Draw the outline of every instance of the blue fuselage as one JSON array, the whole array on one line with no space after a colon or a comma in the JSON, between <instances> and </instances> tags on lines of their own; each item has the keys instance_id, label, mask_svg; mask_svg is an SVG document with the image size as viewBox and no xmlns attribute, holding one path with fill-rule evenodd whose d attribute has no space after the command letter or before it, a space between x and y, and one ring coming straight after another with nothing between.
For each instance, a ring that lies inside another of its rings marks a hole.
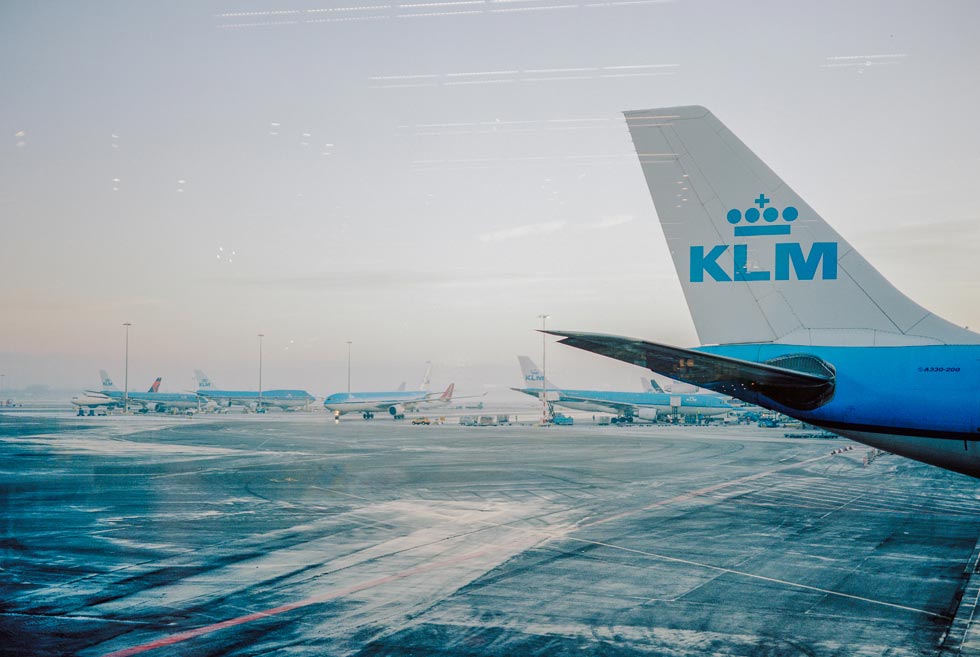
<instances>
[{"instance_id":1,"label":"blue fuselage","mask_svg":"<svg viewBox=\"0 0 980 657\"><path fill-rule=\"evenodd\" d=\"M747 344L701 347L694 350L750 361L763 362L776 357L793 354L809 354L828 362L835 369L835 387L830 400L813 410L803 411L787 407L763 395L748 390L731 394L748 402L772 409L889 451L976 476L980 471L980 394L980 346L959 346L843 347L766 344Z\"/></svg>"},{"instance_id":2,"label":"blue fuselage","mask_svg":"<svg viewBox=\"0 0 980 657\"><path fill-rule=\"evenodd\" d=\"M130 404L139 404L149 407L155 406L164 409L176 409L197 408L202 400L196 394L186 393L129 392L126 396ZM122 403L124 396L123 390L105 389L100 392L113 400Z\"/></svg>"},{"instance_id":3,"label":"blue fuselage","mask_svg":"<svg viewBox=\"0 0 980 657\"><path fill-rule=\"evenodd\" d=\"M262 391L261 395L256 391L242 391L199 389L196 393L204 398L229 405L235 404L240 405L256 405L261 401L262 405L274 406L284 408L292 408L305 406L312 402L315 398L304 390L274 390Z\"/></svg>"},{"instance_id":4,"label":"blue fuselage","mask_svg":"<svg viewBox=\"0 0 980 657\"><path fill-rule=\"evenodd\" d=\"M723 414L733 409L722 397L712 394L675 394L651 392L629 392L559 389L547 389L548 400L552 403L576 410L642 416L641 409L651 409L660 414L678 413L682 415L696 415L707 416ZM520 392L535 397L540 397L542 388L522 388Z\"/></svg>"}]
</instances>

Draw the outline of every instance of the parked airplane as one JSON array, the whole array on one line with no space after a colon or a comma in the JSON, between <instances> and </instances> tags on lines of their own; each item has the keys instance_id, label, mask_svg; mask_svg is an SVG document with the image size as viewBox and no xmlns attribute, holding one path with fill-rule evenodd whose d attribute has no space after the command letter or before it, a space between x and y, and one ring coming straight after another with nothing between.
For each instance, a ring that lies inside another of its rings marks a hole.
<instances>
[{"instance_id":1,"label":"parked airplane","mask_svg":"<svg viewBox=\"0 0 980 657\"><path fill-rule=\"evenodd\" d=\"M178 410L199 409L203 400L193 393L162 393L158 392L163 377L157 377L149 389L143 393L135 391L125 394L116 387L106 371L99 370L103 388L99 391L87 390L81 395L72 398L71 403L79 408L79 413L83 414L83 409L93 410L102 408L106 410L123 407L124 395L132 406L141 406L145 411L168 412Z\"/></svg>"},{"instance_id":2,"label":"parked airplane","mask_svg":"<svg viewBox=\"0 0 980 657\"><path fill-rule=\"evenodd\" d=\"M86 391L81 394L72 397L70 403L74 406L78 407L78 414L83 416L87 410L90 415L94 415L97 410L106 411L119 407L121 403L102 393L94 391Z\"/></svg>"},{"instance_id":3,"label":"parked airplane","mask_svg":"<svg viewBox=\"0 0 980 657\"><path fill-rule=\"evenodd\" d=\"M451 383L443 393L431 393L424 389L411 391L337 393L327 396L324 402L324 408L334 412L335 419L346 413L361 413L364 420L373 419L375 412L387 412L394 419L403 419L406 411L413 411L423 404L435 402L449 403L452 399L455 383Z\"/></svg>"},{"instance_id":4,"label":"parked airplane","mask_svg":"<svg viewBox=\"0 0 980 657\"><path fill-rule=\"evenodd\" d=\"M194 393L185 392L179 393L160 393L159 388L163 378L158 376L147 393L130 394L130 400L142 405L146 411L153 411L162 413L180 411L187 412L203 409L207 400Z\"/></svg>"},{"instance_id":5,"label":"parked airplane","mask_svg":"<svg viewBox=\"0 0 980 657\"><path fill-rule=\"evenodd\" d=\"M655 421L659 417L672 416L696 416L707 417L726 413L733 408L717 395L675 395L653 391L653 382L643 378L644 387L651 386L642 392L623 392L567 389L559 388L544 378L541 371L528 356L518 356L525 383L525 388L512 389L540 399L545 394L548 404L561 406L572 409L592 412L609 413L615 415L614 422L631 423L637 420Z\"/></svg>"},{"instance_id":6,"label":"parked airplane","mask_svg":"<svg viewBox=\"0 0 980 657\"><path fill-rule=\"evenodd\" d=\"M208 376L200 370L193 370L198 384L196 395L223 406L238 405L259 410L269 407L280 408L284 410L293 410L299 408L308 408L315 398L304 390L283 389L263 390L260 395L257 391L241 391L216 389Z\"/></svg>"},{"instance_id":7,"label":"parked airplane","mask_svg":"<svg viewBox=\"0 0 980 657\"><path fill-rule=\"evenodd\" d=\"M611 335L555 331L563 343L648 368L673 379L714 390L771 409L877 448L980 478L980 336L932 314L897 290L707 109L699 106L626 112L626 120L702 346L689 349Z\"/></svg>"}]
</instances>

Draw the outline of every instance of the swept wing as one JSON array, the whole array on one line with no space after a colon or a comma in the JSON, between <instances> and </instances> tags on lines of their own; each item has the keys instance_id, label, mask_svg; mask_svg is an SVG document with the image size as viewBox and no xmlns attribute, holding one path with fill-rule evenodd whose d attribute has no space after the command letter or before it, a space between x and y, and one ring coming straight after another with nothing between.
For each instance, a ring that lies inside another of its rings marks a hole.
<instances>
[{"instance_id":1,"label":"swept wing","mask_svg":"<svg viewBox=\"0 0 980 657\"><path fill-rule=\"evenodd\" d=\"M835 372L831 364L809 355L787 356L763 363L742 360L700 351L618 336L583 332L545 331L562 338L559 342L571 346L643 367L677 380L754 403L761 395L787 407L800 410L812 410L824 404L832 398L835 385Z\"/></svg>"}]
</instances>

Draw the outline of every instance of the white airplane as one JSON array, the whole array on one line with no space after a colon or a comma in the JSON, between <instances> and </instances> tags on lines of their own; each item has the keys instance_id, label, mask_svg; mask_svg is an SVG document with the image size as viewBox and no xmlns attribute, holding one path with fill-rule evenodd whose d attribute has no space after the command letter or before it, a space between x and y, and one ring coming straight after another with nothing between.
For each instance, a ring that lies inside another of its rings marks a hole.
<instances>
[{"instance_id":1,"label":"white airplane","mask_svg":"<svg viewBox=\"0 0 980 657\"><path fill-rule=\"evenodd\" d=\"M443 393L431 393L426 390L408 391L337 393L329 395L324 401L324 408L334 412L335 419L346 413L361 413L364 419L373 419L375 413L388 413L394 419L403 419L405 412L415 410L424 403L437 401L447 403L452 400L454 385L452 382Z\"/></svg>"},{"instance_id":2,"label":"white airplane","mask_svg":"<svg viewBox=\"0 0 980 657\"><path fill-rule=\"evenodd\" d=\"M407 391L403 382L396 391L378 392L335 393L327 396L323 403L325 408L333 412L336 419L346 413L361 413L364 419L373 419L375 413L387 413L394 419L404 419L405 412L436 408L447 405L455 399L466 399L471 397L454 397L455 383L450 383L446 390L440 393L429 393L432 364L427 362L427 369L416 391Z\"/></svg>"}]
</instances>

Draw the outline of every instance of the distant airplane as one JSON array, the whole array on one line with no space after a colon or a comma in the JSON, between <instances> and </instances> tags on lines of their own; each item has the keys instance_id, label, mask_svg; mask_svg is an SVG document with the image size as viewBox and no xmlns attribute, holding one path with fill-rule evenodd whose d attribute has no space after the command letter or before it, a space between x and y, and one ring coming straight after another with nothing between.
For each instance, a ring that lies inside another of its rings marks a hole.
<instances>
[{"instance_id":1,"label":"distant airplane","mask_svg":"<svg viewBox=\"0 0 980 657\"><path fill-rule=\"evenodd\" d=\"M298 408L308 408L315 398L304 390L284 389L262 390L261 395L256 391L241 391L217 389L207 375L200 370L194 370L198 388L196 392L199 396L223 406L238 405L259 410L265 407L280 408L284 410L294 410Z\"/></svg>"},{"instance_id":2,"label":"distant airplane","mask_svg":"<svg viewBox=\"0 0 980 657\"><path fill-rule=\"evenodd\" d=\"M190 393L158 393L163 377L157 377L147 392L141 393L136 391L130 392L126 395L116 387L108 374L105 370L100 370L100 375L102 382L102 389L98 391L87 390L81 395L72 398L71 403L79 408L80 412L83 408L92 410L102 408L107 410L123 407L124 395L130 404L143 407L146 411L167 412L178 410L199 409L202 401L197 395Z\"/></svg>"},{"instance_id":3,"label":"distant airplane","mask_svg":"<svg viewBox=\"0 0 980 657\"><path fill-rule=\"evenodd\" d=\"M361 413L365 420L373 419L375 413L388 413L394 419L403 419L406 411L415 411L421 404L436 402L448 403L453 399L454 383L451 383L443 393L431 393L426 390L408 391L337 393L327 396L324 402L324 408L334 412L335 419L346 413Z\"/></svg>"},{"instance_id":4,"label":"distant airplane","mask_svg":"<svg viewBox=\"0 0 980 657\"><path fill-rule=\"evenodd\" d=\"M980 336L932 314L896 289L719 120L704 107L678 107L626 112L626 120L702 346L689 349L618 336L551 330L563 343L648 368L665 376L742 399L883 450L980 478Z\"/></svg>"},{"instance_id":5,"label":"distant airplane","mask_svg":"<svg viewBox=\"0 0 980 657\"><path fill-rule=\"evenodd\" d=\"M336 393L328 396L324 401L324 407L334 412L335 420L345 413L361 413L364 419L373 419L375 413L387 413L395 419L403 419L405 412L449 404L453 399L455 384L451 383L443 393L429 393L432 362L427 362L425 372L416 391L405 391L406 385L404 381L395 392L382 392Z\"/></svg>"},{"instance_id":6,"label":"distant airplane","mask_svg":"<svg viewBox=\"0 0 980 657\"><path fill-rule=\"evenodd\" d=\"M159 389L163 378L158 376L147 393L139 393L134 397L131 393L130 400L142 405L148 411L165 412L201 410L205 405L206 400L194 393L185 392L181 393L160 393Z\"/></svg>"},{"instance_id":7,"label":"distant airplane","mask_svg":"<svg viewBox=\"0 0 980 657\"><path fill-rule=\"evenodd\" d=\"M78 407L78 414L82 416L87 409L93 415L98 408L106 411L122 406L121 402L117 402L110 397L102 393L94 391L86 391L81 394L74 396L70 399L70 403L74 406Z\"/></svg>"},{"instance_id":8,"label":"distant airplane","mask_svg":"<svg viewBox=\"0 0 980 657\"><path fill-rule=\"evenodd\" d=\"M81 416L86 408L92 414L97 409L109 410L122 406L121 401L117 401L105 393L117 390L108 374L105 370L100 370L100 374L102 385L102 390L98 391L86 390L81 394L71 398L71 404L78 407Z\"/></svg>"},{"instance_id":9,"label":"distant airplane","mask_svg":"<svg viewBox=\"0 0 980 657\"><path fill-rule=\"evenodd\" d=\"M541 371L528 356L518 356L525 384L525 388L513 388L513 390L538 398L545 394L549 405L556 405L576 410L614 414L613 422L632 423L637 420L654 421L659 418L672 415L708 417L727 413L733 408L716 394L704 395L693 394L683 395L653 391L653 383L647 379L642 380L646 389L642 392L625 392L569 389L559 388L545 379Z\"/></svg>"}]
</instances>

